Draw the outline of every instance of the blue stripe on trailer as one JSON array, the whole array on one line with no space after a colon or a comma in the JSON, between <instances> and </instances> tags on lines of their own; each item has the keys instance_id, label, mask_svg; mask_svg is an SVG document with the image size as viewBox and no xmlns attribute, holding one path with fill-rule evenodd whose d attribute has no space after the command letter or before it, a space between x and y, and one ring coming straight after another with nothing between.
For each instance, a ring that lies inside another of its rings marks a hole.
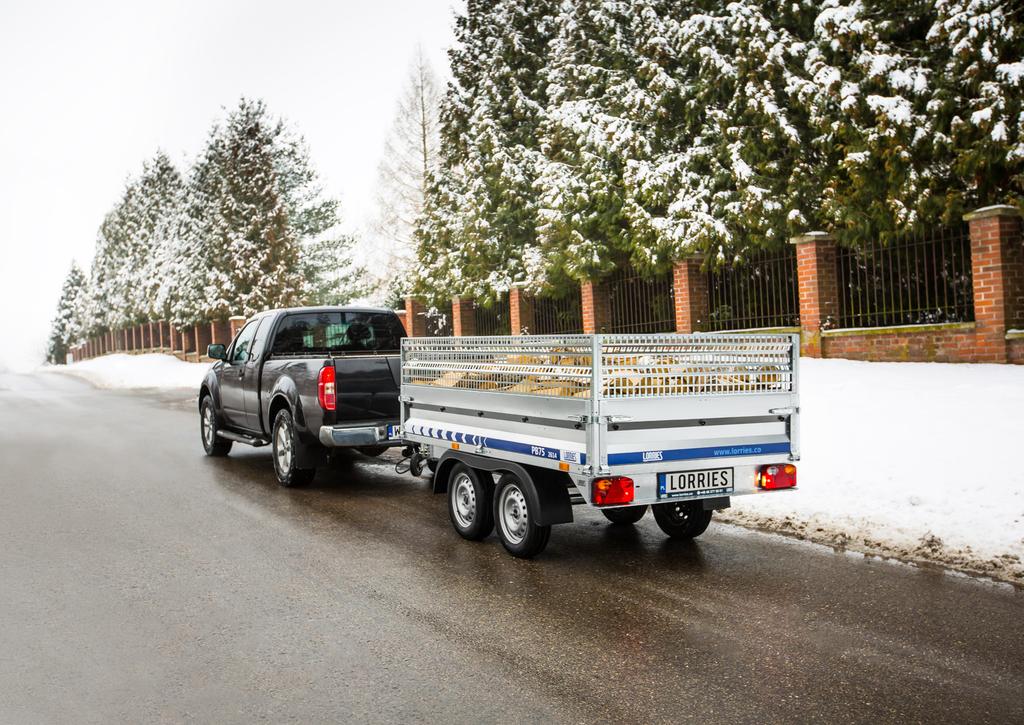
<instances>
[{"instance_id":1,"label":"blue stripe on trailer","mask_svg":"<svg viewBox=\"0 0 1024 725\"><path fill-rule=\"evenodd\" d=\"M482 437L475 434L447 430L419 425L413 425L408 427L411 434L498 450L502 450L551 460L572 462L582 465L586 463L586 454L582 452L570 451L564 451L546 446L502 439Z\"/></svg>"},{"instance_id":2,"label":"blue stripe on trailer","mask_svg":"<svg viewBox=\"0 0 1024 725\"><path fill-rule=\"evenodd\" d=\"M700 459L785 453L790 453L791 449L788 442L746 445L703 447L699 448L611 453L608 457L608 465L618 465L654 463L665 461Z\"/></svg>"},{"instance_id":3,"label":"blue stripe on trailer","mask_svg":"<svg viewBox=\"0 0 1024 725\"><path fill-rule=\"evenodd\" d=\"M688 460L790 453L790 442L704 447L696 448L623 452L609 454L608 461L609 466ZM563 461L585 465L587 460L586 453L562 450L541 445L497 438L482 437L478 435L422 426L412 426L410 432L447 441L457 442L557 461Z\"/></svg>"}]
</instances>

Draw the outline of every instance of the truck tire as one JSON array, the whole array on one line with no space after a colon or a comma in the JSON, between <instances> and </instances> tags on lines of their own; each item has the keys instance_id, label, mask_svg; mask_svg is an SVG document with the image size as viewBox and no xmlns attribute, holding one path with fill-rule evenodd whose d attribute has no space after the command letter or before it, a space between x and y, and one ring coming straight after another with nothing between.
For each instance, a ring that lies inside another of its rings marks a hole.
<instances>
[{"instance_id":1,"label":"truck tire","mask_svg":"<svg viewBox=\"0 0 1024 725\"><path fill-rule=\"evenodd\" d=\"M685 540L694 538L702 534L707 529L712 517L712 510L705 510L701 501L676 501L652 506L656 523L663 532L672 538Z\"/></svg>"},{"instance_id":2,"label":"truck tire","mask_svg":"<svg viewBox=\"0 0 1024 725\"><path fill-rule=\"evenodd\" d=\"M467 540L478 541L487 537L494 528L492 501L494 486L489 476L460 463L451 468L448 486L448 508L451 521L458 534Z\"/></svg>"},{"instance_id":3,"label":"truck tire","mask_svg":"<svg viewBox=\"0 0 1024 725\"><path fill-rule=\"evenodd\" d=\"M648 506L640 506L602 510L601 512L612 524L621 525L633 525L640 521L646 513Z\"/></svg>"},{"instance_id":4,"label":"truck tire","mask_svg":"<svg viewBox=\"0 0 1024 725\"><path fill-rule=\"evenodd\" d=\"M201 406L201 438L206 455L212 457L226 457L232 448L232 441L221 437L217 435L218 425L215 407L211 395L206 395L203 399Z\"/></svg>"},{"instance_id":5,"label":"truck tire","mask_svg":"<svg viewBox=\"0 0 1024 725\"><path fill-rule=\"evenodd\" d=\"M530 503L522 483L516 475L507 472L499 480L495 490L493 508L497 534L504 548L512 555L518 558L529 559L542 552L548 544L551 526L540 526L535 523L538 513Z\"/></svg>"},{"instance_id":6,"label":"truck tire","mask_svg":"<svg viewBox=\"0 0 1024 725\"><path fill-rule=\"evenodd\" d=\"M296 466L296 449L298 444L297 437L291 413L286 407L278 412L274 421L272 443L274 467L278 482L284 487L295 487L305 485L312 481L317 469L303 469Z\"/></svg>"}]
</instances>

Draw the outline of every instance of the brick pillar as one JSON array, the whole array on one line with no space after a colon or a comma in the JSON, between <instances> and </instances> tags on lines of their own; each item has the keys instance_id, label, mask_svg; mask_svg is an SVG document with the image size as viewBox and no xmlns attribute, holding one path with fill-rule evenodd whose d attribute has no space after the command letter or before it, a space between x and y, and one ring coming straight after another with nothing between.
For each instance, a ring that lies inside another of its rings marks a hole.
<instances>
[{"instance_id":1,"label":"brick pillar","mask_svg":"<svg viewBox=\"0 0 1024 725\"><path fill-rule=\"evenodd\" d=\"M581 308L584 334L594 334L604 332L611 325L611 314L609 297L606 286L602 283L591 280L581 283L580 287L581 297Z\"/></svg>"},{"instance_id":2,"label":"brick pillar","mask_svg":"<svg viewBox=\"0 0 1024 725\"><path fill-rule=\"evenodd\" d=\"M510 319L510 328L513 335L536 333L534 297L518 286L513 286L509 293Z\"/></svg>"},{"instance_id":3,"label":"brick pillar","mask_svg":"<svg viewBox=\"0 0 1024 725\"><path fill-rule=\"evenodd\" d=\"M823 357L821 331L835 326L838 315L838 302L839 298L836 247L834 239L824 232L813 232L790 239L796 245L800 319L801 323L801 354L811 357Z\"/></svg>"},{"instance_id":4,"label":"brick pillar","mask_svg":"<svg viewBox=\"0 0 1024 725\"><path fill-rule=\"evenodd\" d=\"M126 353L130 351L130 339L129 332L128 328L123 328L121 332L122 344L121 350Z\"/></svg>"},{"instance_id":5,"label":"brick pillar","mask_svg":"<svg viewBox=\"0 0 1024 725\"><path fill-rule=\"evenodd\" d=\"M976 210L963 216L969 224L971 248L975 321L975 353L977 362L1008 362L1007 330L1024 328L1024 250L1021 233L1021 214L1014 206L998 205Z\"/></svg>"},{"instance_id":6,"label":"brick pillar","mask_svg":"<svg viewBox=\"0 0 1024 725\"><path fill-rule=\"evenodd\" d=\"M476 325L474 304L472 299L455 296L452 300L453 332L454 336L472 336L476 334Z\"/></svg>"},{"instance_id":7,"label":"brick pillar","mask_svg":"<svg viewBox=\"0 0 1024 725\"><path fill-rule=\"evenodd\" d=\"M189 333L189 329L186 327L177 327L176 332L178 347L177 352L180 352L182 357L186 356L190 353L194 351L194 336Z\"/></svg>"},{"instance_id":8,"label":"brick pillar","mask_svg":"<svg viewBox=\"0 0 1024 725\"><path fill-rule=\"evenodd\" d=\"M676 331L682 333L691 333L705 330L710 315L709 304L709 295L706 275L701 268L704 261L700 258L689 258L675 263L673 270L673 278L675 313Z\"/></svg>"},{"instance_id":9,"label":"brick pillar","mask_svg":"<svg viewBox=\"0 0 1024 725\"><path fill-rule=\"evenodd\" d=\"M410 296L405 298L405 315L403 322L406 328L407 335L411 337L426 337L427 331L426 308L421 302Z\"/></svg>"},{"instance_id":10,"label":"brick pillar","mask_svg":"<svg viewBox=\"0 0 1024 725\"><path fill-rule=\"evenodd\" d=\"M201 359L206 357L208 347L211 343L211 325L204 323L198 323L194 326L195 342L195 346L197 358Z\"/></svg>"},{"instance_id":11,"label":"brick pillar","mask_svg":"<svg viewBox=\"0 0 1024 725\"><path fill-rule=\"evenodd\" d=\"M216 321L210 323L210 344L221 344L228 345L231 341L231 327L229 321ZM201 351L205 354L205 348Z\"/></svg>"},{"instance_id":12,"label":"brick pillar","mask_svg":"<svg viewBox=\"0 0 1024 725\"><path fill-rule=\"evenodd\" d=\"M230 332L230 339L233 340L238 333L245 325L247 318L243 316L233 316L229 318Z\"/></svg>"}]
</instances>

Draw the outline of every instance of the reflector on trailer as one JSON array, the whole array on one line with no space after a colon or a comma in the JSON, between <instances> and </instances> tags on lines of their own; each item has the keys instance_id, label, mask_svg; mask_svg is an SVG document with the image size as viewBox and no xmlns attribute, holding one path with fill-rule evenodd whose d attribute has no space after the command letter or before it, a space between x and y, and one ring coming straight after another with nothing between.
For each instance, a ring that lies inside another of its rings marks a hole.
<instances>
[{"instance_id":1,"label":"reflector on trailer","mask_svg":"<svg viewBox=\"0 0 1024 725\"><path fill-rule=\"evenodd\" d=\"M592 483L592 503L597 506L628 504L634 500L634 483L631 478L623 476L615 476L611 477L594 479Z\"/></svg>"},{"instance_id":2,"label":"reflector on trailer","mask_svg":"<svg viewBox=\"0 0 1024 725\"><path fill-rule=\"evenodd\" d=\"M771 464L760 467L756 475L756 484L759 489L770 490L791 488L796 486L796 476L797 470L795 465L789 464Z\"/></svg>"}]
</instances>

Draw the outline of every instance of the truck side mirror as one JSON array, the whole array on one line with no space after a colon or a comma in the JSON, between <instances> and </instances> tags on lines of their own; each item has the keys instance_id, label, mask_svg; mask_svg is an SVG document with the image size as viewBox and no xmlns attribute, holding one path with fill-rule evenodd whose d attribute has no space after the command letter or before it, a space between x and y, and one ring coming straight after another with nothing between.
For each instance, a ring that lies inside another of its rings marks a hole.
<instances>
[{"instance_id":1,"label":"truck side mirror","mask_svg":"<svg viewBox=\"0 0 1024 725\"><path fill-rule=\"evenodd\" d=\"M227 359L226 348L225 344L209 344L207 351L207 356L213 359L222 361Z\"/></svg>"}]
</instances>

